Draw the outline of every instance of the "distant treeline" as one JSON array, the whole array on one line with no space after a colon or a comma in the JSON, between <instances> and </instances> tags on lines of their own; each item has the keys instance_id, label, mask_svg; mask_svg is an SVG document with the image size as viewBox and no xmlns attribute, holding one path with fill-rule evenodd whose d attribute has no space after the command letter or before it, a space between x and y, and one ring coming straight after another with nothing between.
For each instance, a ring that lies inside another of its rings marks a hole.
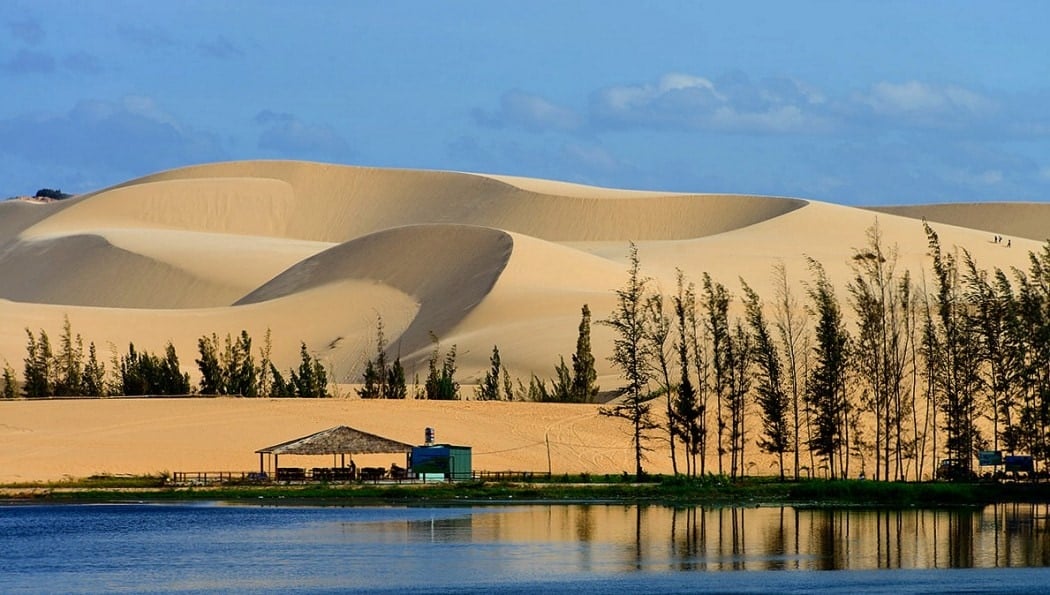
<instances>
[{"instance_id":1,"label":"distant treeline","mask_svg":"<svg viewBox=\"0 0 1050 595\"><path fill-rule=\"evenodd\" d=\"M328 397L327 372L321 362L310 354L305 343L301 343L299 368L289 370L287 379L270 360L271 336L268 329L257 361L252 351L252 339L245 330L235 337L228 334L222 341L216 334L199 338L197 365L201 375L200 386L192 387L188 373L183 372L174 345L169 341L162 356L136 349L132 342L125 354L113 353L108 366L98 358L95 343L89 343L85 354L84 342L79 334L74 335L67 315L56 349L43 329L36 335L27 328L27 348L20 391L25 398L64 397L89 397L185 394L292 397ZM3 371L2 393L5 398L15 398L20 392L13 367L6 363Z\"/></svg>"},{"instance_id":2,"label":"distant treeline","mask_svg":"<svg viewBox=\"0 0 1050 595\"><path fill-rule=\"evenodd\" d=\"M597 377L590 345L591 313L586 303L583 307L576 352L572 357L573 367L570 371L563 358L555 368L555 376L551 387L533 373L527 386L519 379L515 382L502 363L498 346L494 346L490 360L491 366L477 386L474 397L479 400L492 400L583 403L596 401L598 394ZM381 398L404 399L408 394L404 370L398 358L388 363L382 316L377 317L376 357L366 362L361 388L357 392L361 398ZM415 382L417 399L446 400L461 400L460 385L455 379L457 349L455 344L442 357L438 338L431 332L431 337L434 347L428 361L428 376L421 385L417 376Z\"/></svg>"},{"instance_id":3,"label":"distant treeline","mask_svg":"<svg viewBox=\"0 0 1050 595\"><path fill-rule=\"evenodd\" d=\"M702 272L699 288L679 270L675 295L663 295L640 272L637 248L631 243L628 282L616 292L616 308L600 323L615 332L611 359L625 381L602 411L630 423L638 477L654 438L669 443L673 471L689 475L724 474L734 477L755 473L754 449L774 455L780 476L864 477L892 481L933 476L940 458L952 459L956 477L972 477L975 455L984 449L1029 454L1044 462L1050 455L1050 242L1029 257L1028 270L982 270L967 250L943 251L936 231L924 222L932 280L897 268L897 247L885 245L876 219L860 248L853 249L844 305L822 264L810 258L803 296L794 295L784 263L773 265L773 299L767 303L741 278L739 299L724 285ZM24 396L182 394L194 391L170 343L162 356L134 350L113 357L107 369L71 330L67 318L56 353L44 332L29 332L21 392ZM326 370L301 342L301 364L285 378L270 361L270 332L255 359L250 336L244 331L237 337L204 336L198 341L199 394L326 397ZM475 399L595 402L599 396L590 339L591 313L584 304L571 368L561 357L550 382L532 374L528 384L510 377L494 345L489 369L476 387ZM409 394L400 358L389 360L380 316L375 357L367 362L358 394L364 398L407 398ZM416 378L414 398L461 399L455 344L443 354L435 336L425 381ZM13 368L4 366L3 395L13 399L20 392ZM665 421L657 422L653 407L663 407ZM708 469L707 454L716 455L717 469Z\"/></svg>"},{"instance_id":4,"label":"distant treeline","mask_svg":"<svg viewBox=\"0 0 1050 595\"><path fill-rule=\"evenodd\" d=\"M35 193L34 198L45 198L55 200L62 200L73 197L72 194L65 193L58 189L42 188Z\"/></svg>"}]
</instances>

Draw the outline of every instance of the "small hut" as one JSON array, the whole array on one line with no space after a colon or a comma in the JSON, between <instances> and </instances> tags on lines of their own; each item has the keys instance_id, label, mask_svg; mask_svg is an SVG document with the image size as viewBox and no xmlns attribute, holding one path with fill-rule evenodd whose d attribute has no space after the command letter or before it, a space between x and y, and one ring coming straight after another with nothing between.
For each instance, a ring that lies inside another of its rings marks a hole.
<instances>
[{"instance_id":1,"label":"small hut","mask_svg":"<svg viewBox=\"0 0 1050 595\"><path fill-rule=\"evenodd\" d=\"M446 444L427 444L411 448L410 465L412 472L421 475L438 474L452 481L463 481L472 479L472 447Z\"/></svg>"},{"instance_id":2,"label":"small hut","mask_svg":"<svg viewBox=\"0 0 1050 595\"><path fill-rule=\"evenodd\" d=\"M279 455L330 455L340 457L340 465L329 468L314 468L312 478L318 479L347 480L355 478L355 469L352 459L350 468L346 463L347 455L362 454L406 454L406 468L408 464L407 455L414 449L411 445L362 431L346 426L337 426L306 436L257 450L260 457L260 473L266 473L265 456L271 457L276 480L302 480L307 478L305 469L295 468L283 468L279 466Z\"/></svg>"}]
</instances>

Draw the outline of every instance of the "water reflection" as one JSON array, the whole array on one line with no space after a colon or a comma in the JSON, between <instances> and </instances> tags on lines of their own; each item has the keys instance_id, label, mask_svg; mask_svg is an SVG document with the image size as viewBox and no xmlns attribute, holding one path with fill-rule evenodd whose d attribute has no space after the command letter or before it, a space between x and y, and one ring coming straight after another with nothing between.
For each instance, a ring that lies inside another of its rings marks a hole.
<instances>
[{"instance_id":1,"label":"water reflection","mask_svg":"<svg viewBox=\"0 0 1050 595\"><path fill-rule=\"evenodd\" d=\"M982 567L1047 566L1050 561L1047 504L1000 504L982 509L920 510L892 510L796 509L788 508L711 510L691 509L671 511L670 530L680 556L680 568L751 570L800 569L838 570L845 569L968 568ZM683 522L686 528L684 534L679 527Z\"/></svg>"},{"instance_id":2,"label":"water reflection","mask_svg":"<svg viewBox=\"0 0 1050 595\"><path fill-rule=\"evenodd\" d=\"M596 570L637 571L667 571L836 570L1050 567L1050 534L1047 523L1050 505L1013 503L977 508L933 510L886 510L767 508L724 508L594 505L533 505L435 520L412 520L400 525L412 541L519 544L544 542L562 545L555 558L544 563L584 572ZM384 531L378 527L360 527L360 531Z\"/></svg>"},{"instance_id":3,"label":"water reflection","mask_svg":"<svg viewBox=\"0 0 1050 595\"><path fill-rule=\"evenodd\" d=\"M47 590L110 593L118 584L128 591L199 591L238 590L285 592L349 591L399 593L422 586L441 593L568 591L610 592L783 591L808 592L816 588L858 593L892 590L973 590L1025 592L1050 579L1049 505L1005 504L979 509L933 510L832 510L784 508L717 508L616 505L524 505L508 507L303 507L132 504L89 506L0 506L0 551L5 552L0 592ZM1028 570L954 572L953 568L1033 567ZM804 572L825 569L848 570L834 573ZM890 568L886 573L854 572Z\"/></svg>"}]
</instances>

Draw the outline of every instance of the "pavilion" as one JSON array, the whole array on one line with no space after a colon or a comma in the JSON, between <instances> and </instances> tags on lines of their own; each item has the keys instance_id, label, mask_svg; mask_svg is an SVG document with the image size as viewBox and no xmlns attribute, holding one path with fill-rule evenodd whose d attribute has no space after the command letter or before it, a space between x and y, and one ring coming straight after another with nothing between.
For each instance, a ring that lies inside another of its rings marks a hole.
<instances>
[{"instance_id":1,"label":"pavilion","mask_svg":"<svg viewBox=\"0 0 1050 595\"><path fill-rule=\"evenodd\" d=\"M280 468L278 464L280 455L331 455L340 457L340 466L336 469L346 469L346 455L363 454L391 454L402 453L406 455L406 469L408 465L407 458L414 446L346 426L337 426L306 436L257 450L260 458L260 473L266 473L265 456L269 455L272 459L271 469L275 470L275 475L279 474Z\"/></svg>"}]
</instances>

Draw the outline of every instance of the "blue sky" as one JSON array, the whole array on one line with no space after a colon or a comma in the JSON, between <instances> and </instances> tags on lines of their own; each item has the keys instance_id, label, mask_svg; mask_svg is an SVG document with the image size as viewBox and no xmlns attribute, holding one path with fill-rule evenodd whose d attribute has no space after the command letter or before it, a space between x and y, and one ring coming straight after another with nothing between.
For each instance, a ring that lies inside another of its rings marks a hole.
<instances>
[{"instance_id":1,"label":"blue sky","mask_svg":"<svg viewBox=\"0 0 1050 595\"><path fill-rule=\"evenodd\" d=\"M572 2L295 2L4 0L0 23L0 197L33 193L42 186L80 193L173 167L225 159L301 159L359 165L475 171L538 177L617 187L699 192L762 193L864 205L953 201L1050 200L1050 3L938 1L892 2Z\"/></svg>"}]
</instances>

